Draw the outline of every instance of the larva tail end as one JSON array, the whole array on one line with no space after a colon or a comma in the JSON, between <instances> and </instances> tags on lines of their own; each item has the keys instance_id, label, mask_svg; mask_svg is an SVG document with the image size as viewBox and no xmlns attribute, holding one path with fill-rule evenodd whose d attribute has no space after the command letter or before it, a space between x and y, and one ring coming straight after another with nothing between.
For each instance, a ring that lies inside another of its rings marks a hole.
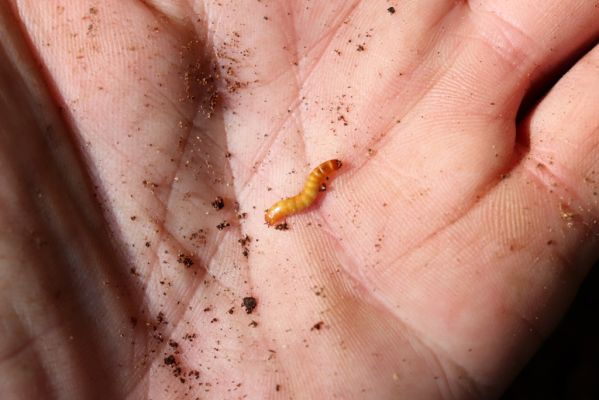
<instances>
[{"instance_id":1,"label":"larva tail end","mask_svg":"<svg viewBox=\"0 0 599 400\"><path fill-rule=\"evenodd\" d=\"M272 219L268 213L265 213L265 221L268 226L273 226L276 222Z\"/></svg>"},{"instance_id":2,"label":"larva tail end","mask_svg":"<svg viewBox=\"0 0 599 400\"><path fill-rule=\"evenodd\" d=\"M266 223L270 226L273 226L277 224L284 216L282 212L281 202L278 202L265 212L265 219Z\"/></svg>"}]
</instances>

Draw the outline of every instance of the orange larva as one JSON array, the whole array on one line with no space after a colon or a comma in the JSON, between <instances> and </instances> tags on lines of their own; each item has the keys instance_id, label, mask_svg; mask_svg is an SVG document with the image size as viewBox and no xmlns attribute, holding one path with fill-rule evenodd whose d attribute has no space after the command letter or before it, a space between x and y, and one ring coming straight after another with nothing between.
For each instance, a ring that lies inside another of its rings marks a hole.
<instances>
[{"instance_id":1,"label":"orange larva","mask_svg":"<svg viewBox=\"0 0 599 400\"><path fill-rule=\"evenodd\" d=\"M321 187L330 174L342 167L341 160L332 159L322 163L313 170L308 177L301 192L295 196L284 199L277 202L265 212L265 219L268 225L274 225L279 221L287 216L301 211L310 206L315 200Z\"/></svg>"}]
</instances>

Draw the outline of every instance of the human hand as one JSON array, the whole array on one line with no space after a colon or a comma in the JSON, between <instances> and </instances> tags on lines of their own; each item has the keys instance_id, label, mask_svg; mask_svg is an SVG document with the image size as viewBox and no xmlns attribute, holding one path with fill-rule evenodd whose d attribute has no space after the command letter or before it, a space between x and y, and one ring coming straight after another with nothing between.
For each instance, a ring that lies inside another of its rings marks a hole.
<instances>
[{"instance_id":1,"label":"human hand","mask_svg":"<svg viewBox=\"0 0 599 400\"><path fill-rule=\"evenodd\" d=\"M498 396L561 316L597 254L599 201L598 48L578 54L599 37L599 8L589 1L402 2L393 6L387 2L120 2L38 2L30 0L1 4L3 59L0 88L2 189L2 318L0 391L7 398L243 398L486 398ZM337 157L345 164L314 208L288 218L289 231L266 227L263 210L279 199L297 193L311 167ZM574 64L537 105L536 89L552 81L557 70ZM30 61L17 22L21 21L40 63ZM35 84L43 73L54 97L47 97ZM258 304L250 315L241 304L244 297L254 297ZM62 107L64 124L56 117L55 106ZM225 200L221 210L212 205L218 196ZM534 107L521 108L526 97Z\"/></svg>"}]
</instances>

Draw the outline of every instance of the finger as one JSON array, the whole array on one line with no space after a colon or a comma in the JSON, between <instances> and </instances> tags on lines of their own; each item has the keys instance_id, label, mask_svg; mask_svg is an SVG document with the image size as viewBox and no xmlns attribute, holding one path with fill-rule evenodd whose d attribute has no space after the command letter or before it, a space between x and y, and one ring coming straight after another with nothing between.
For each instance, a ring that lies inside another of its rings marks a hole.
<instances>
[{"instance_id":1,"label":"finger","mask_svg":"<svg viewBox=\"0 0 599 400\"><path fill-rule=\"evenodd\" d=\"M565 76L540 104L530 119L531 148L511 174L499 181L479 203L458 222L445 228L389 265L375 266L381 272L373 283L391 305L397 305L399 315L419 332L427 332L431 347L457 363L446 366L446 373L464 375L492 391L500 391L553 328L567 307L597 254L599 237L599 113L599 47L597 47ZM401 304L415 304L414 309L400 308ZM432 318L418 318L425 313Z\"/></svg>"},{"instance_id":2,"label":"finger","mask_svg":"<svg viewBox=\"0 0 599 400\"><path fill-rule=\"evenodd\" d=\"M341 206L330 212L331 220L344 220L344 210L354 208L354 204L369 204L342 228L346 235L365 237L359 252L366 254L378 240L377 224L367 233L364 228L379 220L381 215L390 215L386 225L400 227L387 233L389 243L403 243L407 246L415 246L435 231L451 224L474 205L501 174L514 165L515 117L534 74L541 74L539 66L552 68L599 32L599 26L595 23L598 11L590 3L570 2L570 18L563 21L564 10L558 1L544 2L546 14L542 23L536 20L534 10L520 7L509 13L507 9L485 9L481 6L461 3L448 11L431 28L409 32L417 38L426 34L436 39L428 42L416 40L418 50L410 51L413 45L407 37L384 48L368 47L366 51L374 53L382 58L392 53L402 69L382 68L381 73L358 86L350 82L324 81L323 93L330 93L331 99L321 101L326 104L332 103L340 91L331 86L354 87L357 93L365 84L370 98L385 106L373 107L373 103L352 103L352 112L344 114L349 123L347 130L340 130L334 137L322 133L320 140L338 141L334 146L343 154L352 154L351 188ZM316 129L305 129L309 132L326 132L326 120ZM357 57L358 68L364 68L364 76L373 76L366 71L371 64L361 64ZM401 211L416 204L419 213L406 213ZM344 90L351 99L360 99L360 95ZM306 124L318 124L318 114ZM337 184L341 186L346 181L343 176ZM427 224L422 224L422 215L426 215ZM362 132L378 132L374 137ZM381 194L380 187L385 187L385 193ZM340 77L353 75L340 73ZM488 7L493 3L482 3Z\"/></svg>"},{"instance_id":3,"label":"finger","mask_svg":"<svg viewBox=\"0 0 599 400\"><path fill-rule=\"evenodd\" d=\"M589 211L592 216L597 214L599 183L599 48L597 45L586 57L582 59L548 95L533 112L527 127L530 137L530 152L523 167L534 171L547 172L550 177L548 182L556 191L558 187L565 185L563 195L565 199L569 197L576 201L580 207Z\"/></svg>"},{"instance_id":4,"label":"finger","mask_svg":"<svg viewBox=\"0 0 599 400\"><path fill-rule=\"evenodd\" d=\"M509 178L503 180L475 213L467 231L476 232L474 220L485 221L486 230L477 240L471 235L476 247L493 246L495 254L488 268L482 268L481 290L476 290L476 295L491 312L510 322L502 328L498 325L491 326L501 343L508 348L510 341L522 356L531 352L549 333L563 314L599 253L599 120L599 45L574 66L547 95L526 121L525 133L530 133L530 148ZM468 282L466 278L450 283Z\"/></svg>"},{"instance_id":5,"label":"finger","mask_svg":"<svg viewBox=\"0 0 599 400\"><path fill-rule=\"evenodd\" d=\"M599 9L598 5L586 0L565 2L555 1L546 2L540 1L531 2L505 1L487 1L474 3L470 7L496 16L510 25L513 29L525 32L531 40L532 45L525 49L532 64L532 70L525 78L531 88L525 95L523 102L519 107L518 114L523 115L530 110L530 106L534 104L542 93L547 91L554 82L583 54L590 49L592 43L597 37L598 27L596 21ZM521 30L524 26L528 27L525 31Z\"/></svg>"}]
</instances>

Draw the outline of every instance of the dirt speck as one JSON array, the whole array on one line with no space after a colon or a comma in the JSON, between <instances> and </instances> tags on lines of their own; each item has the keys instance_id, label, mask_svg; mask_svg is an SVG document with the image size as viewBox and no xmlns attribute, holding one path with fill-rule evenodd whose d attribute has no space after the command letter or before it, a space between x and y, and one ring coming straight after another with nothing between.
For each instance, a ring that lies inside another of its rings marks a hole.
<instances>
[{"instance_id":1,"label":"dirt speck","mask_svg":"<svg viewBox=\"0 0 599 400\"><path fill-rule=\"evenodd\" d=\"M284 223L277 224L275 227L276 230L285 231L286 231L290 228L289 227L287 223L288 222L282 222Z\"/></svg>"},{"instance_id":2,"label":"dirt speck","mask_svg":"<svg viewBox=\"0 0 599 400\"><path fill-rule=\"evenodd\" d=\"M248 257L249 255L249 249L248 245L251 241L251 238L246 234L244 237L238 240L242 248L242 253L244 257Z\"/></svg>"},{"instance_id":3,"label":"dirt speck","mask_svg":"<svg viewBox=\"0 0 599 400\"><path fill-rule=\"evenodd\" d=\"M237 241L241 244L241 246L245 247L247 244L251 242L251 238L247 234L242 238Z\"/></svg>"},{"instance_id":4,"label":"dirt speck","mask_svg":"<svg viewBox=\"0 0 599 400\"><path fill-rule=\"evenodd\" d=\"M312 331L317 330L321 330L324 325L324 322L322 321L320 321L318 322L312 326L310 330Z\"/></svg>"},{"instance_id":5,"label":"dirt speck","mask_svg":"<svg viewBox=\"0 0 599 400\"><path fill-rule=\"evenodd\" d=\"M247 314L251 314L256 307L257 306L257 302L256 298L249 296L251 297L244 297L242 303L242 307L244 307L246 311Z\"/></svg>"},{"instance_id":6,"label":"dirt speck","mask_svg":"<svg viewBox=\"0 0 599 400\"><path fill-rule=\"evenodd\" d=\"M216 227L218 230L222 230L230 226L230 224L229 222L225 220L216 226Z\"/></svg>"},{"instance_id":7,"label":"dirt speck","mask_svg":"<svg viewBox=\"0 0 599 400\"><path fill-rule=\"evenodd\" d=\"M190 268L194 263L190 256L182 253L178 255L177 262L183 264L185 267Z\"/></svg>"},{"instance_id":8,"label":"dirt speck","mask_svg":"<svg viewBox=\"0 0 599 400\"><path fill-rule=\"evenodd\" d=\"M560 215L562 219L569 222L573 220L575 218L575 214L566 203L560 203L559 207L560 211Z\"/></svg>"},{"instance_id":9,"label":"dirt speck","mask_svg":"<svg viewBox=\"0 0 599 400\"><path fill-rule=\"evenodd\" d=\"M176 363L176 360L173 354L170 355L164 358L164 364L167 365L172 365Z\"/></svg>"},{"instance_id":10,"label":"dirt speck","mask_svg":"<svg viewBox=\"0 0 599 400\"><path fill-rule=\"evenodd\" d=\"M223 209L225 205L224 200L221 196L217 197L216 198L211 204L214 209L219 210Z\"/></svg>"}]
</instances>

